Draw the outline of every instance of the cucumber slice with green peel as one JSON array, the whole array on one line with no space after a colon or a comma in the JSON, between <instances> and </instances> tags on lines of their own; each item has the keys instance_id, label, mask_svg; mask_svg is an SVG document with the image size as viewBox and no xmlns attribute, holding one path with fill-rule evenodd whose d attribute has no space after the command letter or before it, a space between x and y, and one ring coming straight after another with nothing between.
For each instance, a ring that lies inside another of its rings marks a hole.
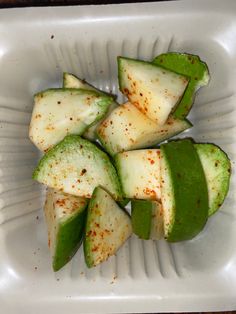
<instances>
[{"instance_id":1,"label":"cucumber slice with green peel","mask_svg":"<svg viewBox=\"0 0 236 314\"><path fill-rule=\"evenodd\" d=\"M209 71L206 63L202 61L198 56L184 53L167 52L156 57L153 61L153 63L159 66L162 66L169 70L188 76L190 79L189 83L184 93L182 98L173 113L174 117L182 119L187 116L193 104L195 96L196 91L201 87L207 85L210 79Z\"/></svg>"},{"instance_id":2,"label":"cucumber slice with green peel","mask_svg":"<svg viewBox=\"0 0 236 314\"><path fill-rule=\"evenodd\" d=\"M63 87L66 88L80 88L88 90L91 90L99 93L102 95L107 95L107 94L99 90L85 81L80 79L77 77L69 73L64 73L63 76ZM96 133L96 129L100 123L100 121L94 125L90 127L83 133L83 137L92 141L95 141L97 138ZM119 104L115 101L113 100L109 107L108 111L106 115L107 117Z\"/></svg>"},{"instance_id":3,"label":"cucumber slice with green peel","mask_svg":"<svg viewBox=\"0 0 236 314\"><path fill-rule=\"evenodd\" d=\"M53 270L57 271L67 264L76 252L81 244L83 236L86 219L86 209L88 201L84 198L82 198L63 193L49 188L47 192L45 205L44 209L46 221L48 229L48 242L52 257L52 262Z\"/></svg>"},{"instance_id":4,"label":"cucumber slice with green peel","mask_svg":"<svg viewBox=\"0 0 236 314\"><path fill-rule=\"evenodd\" d=\"M107 155L94 144L76 135L70 135L44 155L40 161L33 174L34 179L52 188L77 196L91 198L94 188L101 185L111 193L115 199L121 199L122 197L119 180L115 169Z\"/></svg>"},{"instance_id":5,"label":"cucumber slice with green peel","mask_svg":"<svg viewBox=\"0 0 236 314\"><path fill-rule=\"evenodd\" d=\"M186 120L175 119L170 116L164 125L160 125L148 118L139 110L135 106L128 102L118 107L104 120L100 124L97 129L97 136L100 141L108 153L112 156L120 152L153 146L193 126Z\"/></svg>"},{"instance_id":6,"label":"cucumber slice with green peel","mask_svg":"<svg viewBox=\"0 0 236 314\"><path fill-rule=\"evenodd\" d=\"M97 137L97 133L96 131L98 127L103 120L104 119L102 119L97 122L97 123L90 127L83 133L83 137L87 139L92 141L96 141L98 139ZM109 108L105 116L105 117L109 115L113 110L119 106L119 105L116 101L112 101L112 102L109 106Z\"/></svg>"},{"instance_id":7,"label":"cucumber slice with green peel","mask_svg":"<svg viewBox=\"0 0 236 314\"><path fill-rule=\"evenodd\" d=\"M147 240L149 239L156 240L162 239L164 235L163 222L163 214L162 207L160 203L155 201L137 200L132 200L131 203L131 210L132 208L131 217L133 231L139 238Z\"/></svg>"},{"instance_id":8,"label":"cucumber slice with green peel","mask_svg":"<svg viewBox=\"0 0 236 314\"><path fill-rule=\"evenodd\" d=\"M197 152L202 164L206 178L208 188L209 206L209 216L215 213L220 207L223 203L229 189L230 178L231 174L231 166L230 161L226 153L222 151L219 147L213 144L207 144L195 144L194 146Z\"/></svg>"},{"instance_id":9,"label":"cucumber slice with green peel","mask_svg":"<svg viewBox=\"0 0 236 314\"><path fill-rule=\"evenodd\" d=\"M96 266L106 260L111 256L115 254L118 250L130 236L132 232L131 220L129 215L124 210L120 208L112 197L104 190L100 187L97 187L94 192L92 197L89 203L84 242L84 252L86 264L90 268Z\"/></svg>"},{"instance_id":10,"label":"cucumber slice with green peel","mask_svg":"<svg viewBox=\"0 0 236 314\"><path fill-rule=\"evenodd\" d=\"M86 82L86 81L81 79L70 73L64 72L63 75L63 88L64 88L83 89L95 91L99 92L103 93L91 85Z\"/></svg>"},{"instance_id":11,"label":"cucumber slice with green peel","mask_svg":"<svg viewBox=\"0 0 236 314\"><path fill-rule=\"evenodd\" d=\"M161 201L163 206L164 232L167 241L174 242L192 239L194 237L203 229L207 221L208 215L208 193L207 184L202 164L191 140L185 139L185 140L169 142L169 143L161 145Z\"/></svg>"},{"instance_id":12,"label":"cucumber slice with green peel","mask_svg":"<svg viewBox=\"0 0 236 314\"><path fill-rule=\"evenodd\" d=\"M127 96L130 102L151 119L160 125L163 125L166 121L169 115L179 102L188 84L189 79L185 76L173 72L149 62L120 57L118 59L118 71L119 85L121 92Z\"/></svg>"},{"instance_id":13,"label":"cucumber slice with green peel","mask_svg":"<svg viewBox=\"0 0 236 314\"><path fill-rule=\"evenodd\" d=\"M80 89L50 89L34 95L34 106L30 123L29 136L33 143L41 150L46 152L47 151L63 139L67 134L75 134L80 135L84 133L87 128L103 118L107 111L109 106L113 101L112 97L102 95L96 92Z\"/></svg>"},{"instance_id":14,"label":"cucumber slice with green peel","mask_svg":"<svg viewBox=\"0 0 236 314\"><path fill-rule=\"evenodd\" d=\"M148 146L155 136L154 130L156 130L156 123L148 118L132 104L128 102L118 107L101 123L97 129L97 135L99 140L108 153L112 156L119 152L129 150L140 148L146 145Z\"/></svg>"},{"instance_id":15,"label":"cucumber slice with green peel","mask_svg":"<svg viewBox=\"0 0 236 314\"><path fill-rule=\"evenodd\" d=\"M120 153L114 157L115 163L122 187L123 193L125 197L133 199L145 199L160 200L161 196L160 183L160 149L149 149L147 150L137 150Z\"/></svg>"}]
</instances>

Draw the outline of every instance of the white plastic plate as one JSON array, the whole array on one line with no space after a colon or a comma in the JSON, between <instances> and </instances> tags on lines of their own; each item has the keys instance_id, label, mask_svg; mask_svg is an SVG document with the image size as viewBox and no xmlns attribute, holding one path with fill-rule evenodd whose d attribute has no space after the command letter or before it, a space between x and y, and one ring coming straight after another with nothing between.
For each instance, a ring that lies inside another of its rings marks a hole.
<instances>
[{"instance_id":1,"label":"white plastic plate","mask_svg":"<svg viewBox=\"0 0 236 314\"><path fill-rule=\"evenodd\" d=\"M204 1L184 0L167 2L97 6L8 9L0 11L0 191L0 222L4 222L0 227L0 313L41 313L116 313L231 310L236 309L236 183L235 173L236 139L236 1ZM233 172L229 194L220 211L209 220L205 229L198 237L191 241L170 245L163 241L155 242L149 241L143 242L134 237L109 261L92 270L85 269L82 248L67 266L56 274L52 272L42 208L42 188L31 181L31 172L39 156L27 136L32 106L32 97L35 92L61 84L63 71L72 72L104 90L118 94L116 56L121 55L149 60L158 54L169 50L198 54L209 66L211 77L210 85L200 90L190 117L195 127L184 136L194 136L196 141L213 142L220 145L229 155L232 161Z\"/></svg>"}]
</instances>

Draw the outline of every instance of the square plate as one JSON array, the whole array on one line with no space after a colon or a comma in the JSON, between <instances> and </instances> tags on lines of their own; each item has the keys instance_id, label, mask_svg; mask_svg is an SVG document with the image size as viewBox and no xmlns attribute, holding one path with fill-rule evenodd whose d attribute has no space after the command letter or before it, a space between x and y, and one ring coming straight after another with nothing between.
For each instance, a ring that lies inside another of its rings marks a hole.
<instances>
[{"instance_id":1,"label":"square plate","mask_svg":"<svg viewBox=\"0 0 236 314\"><path fill-rule=\"evenodd\" d=\"M0 88L0 221L5 223L0 226L0 296L2 313L115 313L231 310L236 309L236 216L235 199L236 115L236 1L204 1L184 0L167 2L96 6L7 9L0 11L0 63L1 67ZM192 136L198 141L214 142L222 147L229 155L232 161L233 172L229 194L220 211L209 220L203 232L192 241L173 244L149 241L144 242L133 237L122 247L118 254L102 265L91 270L86 269L81 248L69 264L56 274L52 273L42 210L42 189L31 181L31 172L39 156L27 137L32 105L32 97L35 92L50 87L61 85L63 71L72 72L100 88L118 94L116 56L121 55L150 60L156 55L169 50L198 54L209 66L211 81L209 86L199 91L190 118L195 127L186 134Z\"/></svg>"}]
</instances>

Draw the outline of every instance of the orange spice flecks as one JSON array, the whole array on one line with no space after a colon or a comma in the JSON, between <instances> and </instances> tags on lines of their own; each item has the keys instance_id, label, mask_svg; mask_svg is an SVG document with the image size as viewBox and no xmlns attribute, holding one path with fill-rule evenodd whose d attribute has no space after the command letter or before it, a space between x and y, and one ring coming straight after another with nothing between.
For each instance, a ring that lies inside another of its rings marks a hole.
<instances>
[{"instance_id":1,"label":"orange spice flecks","mask_svg":"<svg viewBox=\"0 0 236 314\"><path fill-rule=\"evenodd\" d=\"M152 197L150 198L156 199L156 192L152 189L150 189L146 187L146 188L143 189L144 194L147 194L145 195Z\"/></svg>"}]
</instances>

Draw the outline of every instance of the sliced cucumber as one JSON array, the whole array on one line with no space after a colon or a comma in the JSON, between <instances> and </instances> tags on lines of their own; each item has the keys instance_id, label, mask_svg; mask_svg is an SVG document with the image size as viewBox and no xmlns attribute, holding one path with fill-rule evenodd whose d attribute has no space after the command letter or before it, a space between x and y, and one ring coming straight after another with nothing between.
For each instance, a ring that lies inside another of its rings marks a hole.
<instances>
[{"instance_id":1,"label":"sliced cucumber","mask_svg":"<svg viewBox=\"0 0 236 314\"><path fill-rule=\"evenodd\" d=\"M209 72L208 68L205 62L201 61L198 56L184 53L168 52L170 53L165 53L158 56L153 60L154 64L165 67L167 69L189 77L190 79L189 83L185 91L183 96L178 105L173 113L174 117L182 119L186 117L190 110L193 104L196 91L201 87L207 85L210 79Z\"/></svg>"},{"instance_id":2,"label":"sliced cucumber","mask_svg":"<svg viewBox=\"0 0 236 314\"><path fill-rule=\"evenodd\" d=\"M64 72L63 75L63 88L83 89L95 91L100 92L100 91L96 89L96 88L89 84L84 80L80 79L74 75L66 72Z\"/></svg>"},{"instance_id":3,"label":"sliced cucumber","mask_svg":"<svg viewBox=\"0 0 236 314\"><path fill-rule=\"evenodd\" d=\"M82 240L86 217L86 209L88 201L84 198L82 198L63 193L52 189L48 189L46 197L45 208L44 207L46 221L48 229L48 243L51 251L53 271L57 271L65 265L73 257L80 245Z\"/></svg>"},{"instance_id":4,"label":"sliced cucumber","mask_svg":"<svg viewBox=\"0 0 236 314\"><path fill-rule=\"evenodd\" d=\"M108 153L112 156L119 152L127 151L142 148L151 147L193 126L186 120L174 119L173 117L169 117L166 123L162 126L157 124L152 120L148 118L139 110L135 106L128 102L116 108L97 128L97 134L98 138Z\"/></svg>"},{"instance_id":5,"label":"sliced cucumber","mask_svg":"<svg viewBox=\"0 0 236 314\"><path fill-rule=\"evenodd\" d=\"M118 173L121 183L123 191L125 197L133 199L149 199L158 200L161 198L160 183L160 149L149 149L147 150L137 150L126 152L120 153L115 156L115 162Z\"/></svg>"},{"instance_id":6,"label":"sliced cucumber","mask_svg":"<svg viewBox=\"0 0 236 314\"><path fill-rule=\"evenodd\" d=\"M132 232L131 221L129 215L124 210L120 208L110 195L106 191L99 187L97 187L94 192L92 198L89 203L84 244L84 248L85 260L88 267L93 267L101 263L117 252L117 251L129 237Z\"/></svg>"},{"instance_id":7,"label":"sliced cucumber","mask_svg":"<svg viewBox=\"0 0 236 314\"><path fill-rule=\"evenodd\" d=\"M164 237L163 225L163 216L162 207L160 203L155 201L137 200L131 200L131 210L132 208L131 218L133 231L139 238L149 240L147 239L158 240Z\"/></svg>"},{"instance_id":8,"label":"sliced cucumber","mask_svg":"<svg viewBox=\"0 0 236 314\"><path fill-rule=\"evenodd\" d=\"M208 193L206 180L202 165L197 153L192 142L188 139L180 141L175 141L161 145L161 199L163 207L164 221L164 229L165 237L168 241L173 242L181 241L190 239L197 235L202 230L206 223L208 216Z\"/></svg>"},{"instance_id":9,"label":"sliced cucumber","mask_svg":"<svg viewBox=\"0 0 236 314\"><path fill-rule=\"evenodd\" d=\"M75 76L69 73L64 73L63 76L63 87L66 88L80 88L88 90L96 91L102 95L107 95L107 94L102 92L93 86L89 84ZM96 133L96 129L97 127L100 123L100 121L94 125L90 127L83 133L83 137L92 141L95 141L97 138ZM115 101L113 100L109 107L108 111L106 115L107 117L119 104Z\"/></svg>"},{"instance_id":10,"label":"sliced cucumber","mask_svg":"<svg viewBox=\"0 0 236 314\"><path fill-rule=\"evenodd\" d=\"M207 181L209 202L209 216L215 213L223 203L229 189L229 185L231 172L231 166L229 158L227 156L220 148L213 144L207 144L196 144L194 145L197 152L201 161Z\"/></svg>"},{"instance_id":11,"label":"sliced cucumber","mask_svg":"<svg viewBox=\"0 0 236 314\"><path fill-rule=\"evenodd\" d=\"M112 98L104 95L101 95L93 91L78 89L49 89L34 96L34 107L31 120L29 134L31 140L40 150L47 151L52 147L63 139L67 134L82 134L88 127L102 118L106 113L110 104L113 100Z\"/></svg>"},{"instance_id":12,"label":"sliced cucumber","mask_svg":"<svg viewBox=\"0 0 236 314\"><path fill-rule=\"evenodd\" d=\"M34 179L52 188L54 188L73 195L89 198L91 198L94 188L100 185L107 189L114 197L116 199L122 198L119 181L115 170L107 155L103 152L94 144L76 135L69 135L64 140L54 147L47 153L43 156L33 174Z\"/></svg>"},{"instance_id":13,"label":"sliced cucumber","mask_svg":"<svg viewBox=\"0 0 236 314\"><path fill-rule=\"evenodd\" d=\"M164 236L164 232L163 213L163 209L162 204L158 202L154 202L154 203L152 211L152 221L151 226L150 239L155 240L159 240L163 238Z\"/></svg>"},{"instance_id":14,"label":"sliced cucumber","mask_svg":"<svg viewBox=\"0 0 236 314\"><path fill-rule=\"evenodd\" d=\"M161 125L165 123L169 115L179 102L188 84L188 79L187 77L173 72L159 66L157 66L151 63L127 58L119 57L118 60L119 85L121 92L128 96L129 101L135 105L140 110L151 119Z\"/></svg>"}]
</instances>

